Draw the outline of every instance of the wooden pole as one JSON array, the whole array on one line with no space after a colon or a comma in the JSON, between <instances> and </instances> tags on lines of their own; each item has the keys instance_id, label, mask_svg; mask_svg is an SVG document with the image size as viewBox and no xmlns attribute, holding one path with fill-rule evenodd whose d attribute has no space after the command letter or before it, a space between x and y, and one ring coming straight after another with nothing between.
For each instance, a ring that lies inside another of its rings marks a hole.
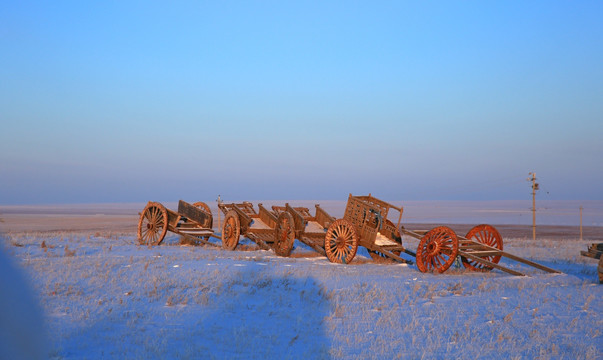
<instances>
[{"instance_id":1,"label":"wooden pole","mask_svg":"<svg viewBox=\"0 0 603 360\"><path fill-rule=\"evenodd\" d=\"M219 206L218 207L218 212L217 210L218 216L218 230L219 228L221 232L222 227L221 226L221 221L220 214L221 210ZM219 205L223 202L222 201L220 197L220 195L218 195L218 199L216 200Z\"/></svg>"},{"instance_id":2,"label":"wooden pole","mask_svg":"<svg viewBox=\"0 0 603 360\"><path fill-rule=\"evenodd\" d=\"M583 224L582 220L583 208L584 207L580 206L580 236L580 240L583 240L583 231L582 226Z\"/></svg>"}]
</instances>

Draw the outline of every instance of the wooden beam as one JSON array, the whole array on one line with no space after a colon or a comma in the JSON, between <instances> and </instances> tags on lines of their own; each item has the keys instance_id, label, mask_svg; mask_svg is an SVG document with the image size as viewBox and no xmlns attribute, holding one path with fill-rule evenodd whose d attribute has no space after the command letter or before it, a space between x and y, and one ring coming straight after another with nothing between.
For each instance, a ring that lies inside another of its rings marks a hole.
<instances>
[{"instance_id":1,"label":"wooden beam","mask_svg":"<svg viewBox=\"0 0 603 360\"><path fill-rule=\"evenodd\" d=\"M319 253L324 256L326 256L326 252L325 252L324 248L315 243L312 239L302 235L298 240L305 244L309 246Z\"/></svg>"},{"instance_id":2,"label":"wooden beam","mask_svg":"<svg viewBox=\"0 0 603 360\"><path fill-rule=\"evenodd\" d=\"M496 268L502 271L518 276L525 276L525 274L502 266L491 262L482 258L475 256L470 253L462 252L464 251L459 251L458 253L462 256L473 260L493 268Z\"/></svg>"}]
</instances>

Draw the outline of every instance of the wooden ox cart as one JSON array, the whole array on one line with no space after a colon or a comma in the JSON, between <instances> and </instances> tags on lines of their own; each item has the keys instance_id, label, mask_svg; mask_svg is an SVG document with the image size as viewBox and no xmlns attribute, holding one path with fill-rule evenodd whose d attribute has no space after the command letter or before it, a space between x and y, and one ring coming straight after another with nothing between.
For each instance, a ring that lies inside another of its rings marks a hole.
<instances>
[{"instance_id":1,"label":"wooden ox cart","mask_svg":"<svg viewBox=\"0 0 603 360\"><path fill-rule=\"evenodd\" d=\"M184 201L180 200L178 204L178 210L174 211L170 210L160 203L156 202L148 202L140 216L137 233L139 244L149 246L160 245L164 239L168 231L178 234L194 242L199 242L212 245L215 245L207 240L211 237L217 237L212 229L213 223L213 219L210 208L204 202L197 202L192 205Z\"/></svg>"},{"instance_id":2,"label":"wooden ox cart","mask_svg":"<svg viewBox=\"0 0 603 360\"><path fill-rule=\"evenodd\" d=\"M281 234L285 232L290 235L292 230L294 231L292 236L321 254L326 255L324 247L325 238L327 231L331 224L335 222L335 218L331 216L317 204L315 206L315 216L312 216L309 209L305 207L293 207L287 204L283 207L273 206L273 211L278 214L281 225ZM284 248L289 251L283 256L287 256L291 253L292 246ZM293 229L289 229L285 224L293 224ZM278 238L282 239L283 235Z\"/></svg>"},{"instance_id":3,"label":"wooden ox cart","mask_svg":"<svg viewBox=\"0 0 603 360\"><path fill-rule=\"evenodd\" d=\"M259 203L257 213L251 202L244 202L242 203L219 203L218 206L225 216L221 236L223 249L234 250L239 242L240 236L244 236L255 242L260 248L266 250L273 249L277 255L284 256L288 256L292 249L295 235L294 230L294 225L290 215L277 211L278 207L269 210Z\"/></svg>"},{"instance_id":4,"label":"wooden ox cart","mask_svg":"<svg viewBox=\"0 0 603 360\"><path fill-rule=\"evenodd\" d=\"M558 271L503 251L502 237L493 226L484 224L476 226L464 236L457 236L453 230L445 226L439 226L429 230L408 230L400 225L403 209L371 196L352 196L350 193L343 219L336 220L329 228L325 240L325 251L330 261L347 263L351 262L356 253L358 245L364 246L371 252L397 260L407 262L399 256L403 252L416 258L417 267L423 272L434 272L441 273L447 270L459 256L466 269L478 271L489 271L495 268L516 275L525 275L517 271L498 265L502 256L551 273L558 273ZM408 250L402 245L400 233L420 240L416 253ZM398 210L399 216L396 225L387 218L390 209Z\"/></svg>"}]
</instances>

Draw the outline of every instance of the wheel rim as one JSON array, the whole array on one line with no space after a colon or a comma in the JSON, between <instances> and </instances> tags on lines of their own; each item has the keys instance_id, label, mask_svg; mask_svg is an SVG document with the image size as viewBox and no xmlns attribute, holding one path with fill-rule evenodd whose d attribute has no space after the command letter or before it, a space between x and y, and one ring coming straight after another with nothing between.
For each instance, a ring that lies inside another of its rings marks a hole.
<instances>
[{"instance_id":1,"label":"wheel rim","mask_svg":"<svg viewBox=\"0 0 603 360\"><path fill-rule=\"evenodd\" d=\"M229 211L226 215L224 222L222 234L222 248L229 250L234 250L238 244L240 233L240 225L238 217L237 212Z\"/></svg>"},{"instance_id":2,"label":"wheel rim","mask_svg":"<svg viewBox=\"0 0 603 360\"><path fill-rule=\"evenodd\" d=\"M455 260L458 253L458 239L453 230L445 226L439 226L426 233L421 240L416 254L417 258L417 265L420 271L425 272L434 272L441 273L447 270Z\"/></svg>"},{"instance_id":3,"label":"wheel rim","mask_svg":"<svg viewBox=\"0 0 603 360\"><path fill-rule=\"evenodd\" d=\"M143 211L140 218L138 226L138 239L140 244L149 246L158 245L163 241L167 231L167 211L164 206L159 203L149 202Z\"/></svg>"},{"instance_id":4,"label":"wheel rim","mask_svg":"<svg viewBox=\"0 0 603 360\"><path fill-rule=\"evenodd\" d=\"M358 237L355 229L351 223L343 219L338 219L328 229L325 239L325 251L328 258L331 262L349 264L352 260L356 253L358 245Z\"/></svg>"},{"instance_id":5,"label":"wheel rim","mask_svg":"<svg viewBox=\"0 0 603 360\"><path fill-rule=\"evenodd\" d=\"M493 226L485 224L481 224L476 226L469 231L465 237L469 240L475 241L497 249L503 251L503 242L502 237L498 231ZM480 271L485 272L493 269L491 266L485 265L476 261L462 257L461 260L465 268L475 271ZM490 256L483 256L482 258L493 263L498 264L501 258L501 255L492 255Z\"/></svg>"},{"instance_id":6,"label":"wheel rim","mask_svg":"<svg viewBox=\"0 0 603 360\"><path fill-rule=\"evenodd\" d=\"M207 204L203 202L199 201L200 202L196 202L192 205L194 206L201 210L210 215L210 219L204 224L201 225L205 227L211 229L213 228L213 216L211 210ZM204 236L201 238L207 241L210 239L210 236Z\"/></svg>"},{"instance_id":7,"label":"wheel rim","mask_svg":"<svg viewBox=\"0 0 603 360\"><path fill-rule=\"evenodd\" d=\"M279 215L275 229L275 245L274 249L276 254L280 256L289 256L292 250L295 237L294 222L292 216L288 212L284 212Z\"/></svg>"}]
</instances>

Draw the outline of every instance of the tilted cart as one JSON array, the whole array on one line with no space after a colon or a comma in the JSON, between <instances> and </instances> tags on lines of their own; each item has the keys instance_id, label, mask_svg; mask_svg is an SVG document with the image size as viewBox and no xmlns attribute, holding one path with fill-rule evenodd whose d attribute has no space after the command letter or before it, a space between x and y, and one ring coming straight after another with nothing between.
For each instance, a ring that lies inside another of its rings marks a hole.
<instances>
[{"instance_id":1,"label":"tilted cart","mask_svg":"<svg viewBox=\"0 0 603 360\"><path fill-rule=\"evenodd\" d=\"M168 231L178 234L190 240L207 244L215 245L207 240L211 237L217 237L212 229L213 223L213 217L210 209L204 202L197 202L192 205L180 199L178 205L178 211L173 211L167 208L159 202L149 202L140 215L137 234L139 243L147 246L160 245L164 239Z\"/></svg>"},{"instance_id":2,"label":"tilted cart","mask_svg":"<svg viewBox=\"0 0 603 360\"><path fill-rule=\"evenodd\" d=\"M240 236L244 236L255 242L260 248L266 250L273 249L277 255L284 256L288 256L292 248L295 235L293 221L288 213L280 213L274 210L268 210L262 204L258 204L258 212L255 211L252 203L248 202L241 203L219 203L218 206L225 216L224 222L222 228L222 247L228 250L234 250L239 242Z\"/></svg>"},{"instance_id":3,"label":"tilted cart","mask_svg":"<svg viewBox=\"0 0 603 360\"><path fill-rule=\"evenodd\" d=\"M489 271L495 268L516 275L525 275L520 272L498 265L502 256L551 273L558 273L558 271L503 251L503 243L501 235L493 226L484 224L475 226L464 236L457 236L453 230L445 226L439 226L429 230L408 230L400 225L403 209L371 196L353 196L350 193L343 219L337 220L330 226L325 239L325 249L330 261L349 263L355 255L359 244L371 251L399 261L407 261L398 256L403 252L416 258L417 267L423 272L434 272L441 273L447 270L459 256L466 269L478 271ZM420 240L416 253L406 249L402 244L400 234L406 235ZM390 209L399 211L399 217L396 225L387 218Z\"/></svg>"},{"instance_id":4,"label":"tilted cart","mask_svg":"<svg viewBox=\"0 0 603 360\"><path fill-rule=\"evenodd\" d=\"M335 218L331 216L317 204L315 206L315 216L312 216L309 209L305 207L293 207L287 204L283 207L273 206L272 208L275 213L279 214L280 223L282 224L281 229L281 234L284 230L290 235L290 229L284 225L293 223L294 227L294 233L293 237L310 247L321 254L326 255L324 248L325 236L330 225L335 222ZM292 248L292 242L287 242L285 247L284 243L282 248L286 251L283 256L288 256ZM285 238L281 235L280 239Z\"/></svg>"}]
</instances>

